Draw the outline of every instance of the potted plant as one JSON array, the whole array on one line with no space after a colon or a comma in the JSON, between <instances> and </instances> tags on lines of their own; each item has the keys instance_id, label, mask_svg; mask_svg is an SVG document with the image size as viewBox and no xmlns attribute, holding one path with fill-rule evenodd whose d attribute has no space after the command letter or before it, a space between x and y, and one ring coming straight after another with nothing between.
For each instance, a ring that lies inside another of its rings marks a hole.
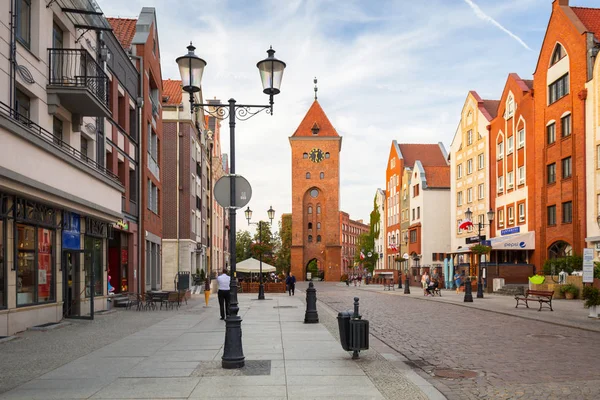
<instances>
[{"instance_id":1,"label":"potted plant","mask_svg":"<svg viewBox=\"0 0 600 400\"><path fill-rule=\"evenodd\" d=\"M598 306L600 306L600 291L598 288L591 286L585 286L583 290L582 298L585 300L584 307L589 309L589 318L598 318Z\"/></svg>"},{"instance_id":2,"label":"potted plant","mask_svg":"<svg viewBox=\"0 0 600 400\"><path fill-rule=\"evenodd\" d=\"M560 291L563 295L564 294L566 299L572 299L576 297L579 293L579 288L573 284L570 283L565 285L561 286Z\"/></svg>"}]
</instances>

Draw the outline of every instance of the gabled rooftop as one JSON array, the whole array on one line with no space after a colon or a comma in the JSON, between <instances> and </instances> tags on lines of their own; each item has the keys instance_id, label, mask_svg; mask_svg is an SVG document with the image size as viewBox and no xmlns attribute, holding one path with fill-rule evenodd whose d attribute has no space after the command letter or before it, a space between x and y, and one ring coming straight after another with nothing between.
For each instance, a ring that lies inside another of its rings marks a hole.
<instances>
[{"instance_id":1,"label":"gabled rooftop","mask_svg":"<svg viewBox=\"0 0 600 400\"><path fill-rule=\"evenodd\" d=\"M576 15L581 21L589 32L593 32L596 39L600 40L600 8L574 7L570 7Z\"/></svg>"},{"instance_id":2,"label":"gabled rooftop","mask_svg":"<svg viewBox=\"0 0 600 400\"><path fill-rule=\"evenodd\" d=\"M292 136L293 137L340 137L323 110L317 100L315 100L306 114L304 118Z\"/></svg>"},{"instance_id":3,"label":"gabled rooftop","mask_svg":"<svg viewBox=\"0 0 600 400\"><path fill-rule=\"evenodd\" d=\"M170 106L176 106L182 104L182 84L181 80L174 80L168 79L163 81L163 95L162 104Z\"/></svg>"},{"instance_id":4,"label":"gabled rooftop","mask_svg":"<svg viewBox=\"0 0 600 400\"><path fill-rule=\"evenodd\" d=\"M124 49L127 50L130 48L133 39L136 32L137 19L133 18L106 18L112 27L115 35Z\"/></svg>"},{"instance_id":5,"label":"gabled rooftop","mask_svg":"<svg viewBox=\"0 0 600 400\"><path fill-rule=\"evenodd\" d=\"M398 144L401 156L404 160L404 166L412 168L414 165L415 161L419 160L423 166L448 166L444 153L441 151L440 144Z\"/></svg>"}]
</instances>

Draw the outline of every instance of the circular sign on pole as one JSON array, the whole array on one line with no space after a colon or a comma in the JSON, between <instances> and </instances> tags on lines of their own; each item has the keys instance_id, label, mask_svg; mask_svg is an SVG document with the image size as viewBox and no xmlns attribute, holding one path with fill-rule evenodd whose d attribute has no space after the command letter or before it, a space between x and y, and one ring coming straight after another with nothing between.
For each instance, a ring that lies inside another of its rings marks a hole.
<instances>
[{"instance_id":1,"label":"circular sign on pole","mask_svg":"<svg viewBox=\"0 0 600 400\"><path fill-rule=\"evenodd\" d=\"M227 175L220 178L216 183L214 189L214 196L219 205L226 208L240 208L246 206L250 201L252 194L252 189L248 181L242 175ZM231 186L231 178L235 177L235 198L233 202L230 200Z\"/></svg>"},{"instance_id":2,"label":"circular sign on pole","mask_svg":"<svg viewBox=\"0 0 600 400\"><path fill-rule=\"evenodd\" d=\"M402 259L408 260L409 258L409 257L408 253L404 253L402 257L404 258Z\"/></svg>"},{"instance_id":3,"label":"circular sign on pole","mask_svg":"<svg viewBox=\"0 0 600 400\"><path fill-rule=\"evenodd\" d=\"M372 252L368 252L367 256L370 257L372 257Z\"/></svg>"}]
</instances>

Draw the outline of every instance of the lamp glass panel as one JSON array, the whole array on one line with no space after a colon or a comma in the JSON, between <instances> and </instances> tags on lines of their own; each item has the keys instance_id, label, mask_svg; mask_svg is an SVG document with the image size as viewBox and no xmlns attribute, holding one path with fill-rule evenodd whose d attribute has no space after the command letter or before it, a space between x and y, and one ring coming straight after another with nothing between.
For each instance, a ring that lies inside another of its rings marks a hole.
<instances>
[{"instance_id":1,"label":"lamp glass panel","mask_svg":"<svg viewBox=\"0 0 600 400\"><path fill-rule=\"evenodd\" d=\"M284 63L278 60L272 60L266 59L258 64L258 67L260 74L263 87L263 91L268 94L272 88L273 90L273 94L277 94L280 92L280 88L283 74L285 67Z\"/></svg>"},{"instance_id":2,"label":"lamp glass panel","mask_svg":"<svg viewBox=\"0 0 600 400\"><path fill-rule=\"evenodd\" d=\"M181 77L183 90L187 92L199 92L204 68L206 64L202 59L195 57L184 56L177 59Z\"/></svg>"}]
</instances>

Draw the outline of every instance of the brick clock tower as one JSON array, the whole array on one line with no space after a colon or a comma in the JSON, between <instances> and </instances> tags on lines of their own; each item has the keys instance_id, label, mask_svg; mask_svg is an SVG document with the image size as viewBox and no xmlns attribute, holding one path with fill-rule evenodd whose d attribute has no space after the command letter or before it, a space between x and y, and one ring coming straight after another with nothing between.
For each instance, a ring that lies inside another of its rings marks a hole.
<instances>
[{"instance_id":1,"label":"brick clock tower","mask_svg":"<svg viewBox=\"0 0 600 400\"><path fill-rule=\"evenodd\" d=\"M311 261L316 260L318 269L324 272L325 281L339 281L341 273L341 253L339 195L340 179L339 158L342 140L330 122L316 98L294 134L290 137L292 169L292 229L291 270L298 280L306 280L307 267Z\"/></svg>"}]
</instances>

